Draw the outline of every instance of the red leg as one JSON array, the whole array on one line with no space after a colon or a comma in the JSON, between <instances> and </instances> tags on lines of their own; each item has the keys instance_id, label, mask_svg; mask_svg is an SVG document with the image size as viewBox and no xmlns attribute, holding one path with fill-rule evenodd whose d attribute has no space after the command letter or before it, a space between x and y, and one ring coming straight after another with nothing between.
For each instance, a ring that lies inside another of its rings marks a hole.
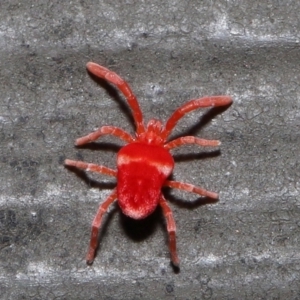
<instances>
[{"instance_id":1,"label":"red leg","mask_svg":"<svg viewBox=\"0 0 300 300\"><path fill-rule=\"evenodd\" d=\"M111 126L103 126L95 131L83 137L77 139L75 143L76 147L77 146L83 145L96 140L103 135L107 135L110 134L114 136L118 137L128 143L134 142L134 138L129 134L121 129L117 127Z\"/></svg>"},{"instance_id":2,"label":"red leg","mask_svg":"<svg viewBox=\"0 0 300 300\"><path fill-rule=\"evenodd\" d=\"M200 146L218 146L222 143L220 141L216 140L209 140L197 138L193 136L185 136L176 139L165 144L164 147L166 149L172 149L183 145L190 144L196 144Z\"/></svg>"},{"instance_id":3,"label":"red leg","mask_svg":"<svg viewBox=\"0 0 300 300\"><path fill-rule=\"evenodd\" d=\"M224 106L228 105L232 103L232 98L229 96L207 96L209 97L204 97L199 99L191 100L184 104L175 111L171 116L166 123L165 128L161 135L164 140L168 137L170 133L177 123L183 116L189 112L199 108L211 107Z\"/></svg>"},{"instance_id":4,"label":"red leg","mask_svg":"<svg viewBox=\"0 0 300 300\"><path fill-rule=\"evenodd\" d=\"M92 264L95 256L95 252L97 248L98 244L98 237L99 231L101 224L102 218L104 214L107 210L109 206L117 197L117 192L115 188L114 190L110 196L101 204L94 219L92 224L91 237L90 243L88 251L86 258L87 264Z\"/></svg>"},{"instance_id":5,"label":"red leg","mask_svg":"<svg viewBox=\"0 0 300 300\"><path fill-rule=\"evenodd\" d=\"M133 114L134 119L137 127L137 133L139 134L145 131L145 129L143 123L143 118L142 113L137 100L131 89L127 83L120 77L115 73L111 71L104 67L92 62L88 62L90 63L87 63L87 68L89 72L90 72L96 76L106 80L111 83L115 85L119 88L126 98L130 107L131 107Z\"/></svg>"},{"instance_id":6,"label":"red leg","mask_svg":"<svg viewBox=\"0 0 300 300\"><path fill-rule=\"evenodd\" d=\"M64 163L66 166L70 166L78 168L84 170L99 173L107 175L116 177L117 176L117 172L115 170L108 168L107 167L89 163L84 162L80 161L77 161L66 159Z\"/></svg>"},{"instance_id":7,"label":"red leg","mask_svg":"<svg viewBox=\"0 0 300 300\"><path fill-rule=\"evenodd\" d=\"M169 247L171 256L171 260L174 266L178 267L179 265L179 259L177 255L176 244L176 227L172 212L164 197L162 196L161 195L160 204L162 208L163 212L163 213L166 219L167 226L167 230L169 235Z\"/></svg>"},{"instance_id":8,"label":"red leg","mask_svg":"<svg viewBox=\"0 0 300 300\"><path fill-rule=\"evenodd\" d=\"M164 186L168 186L168 187L180 189L185 191L194 193L217 200L218 198L218 194L214 192L208 191L206 190L191 184L184 183L175 181L171 181L167 180L166 182L165 180Z\"/></svg>"}]
</instances>

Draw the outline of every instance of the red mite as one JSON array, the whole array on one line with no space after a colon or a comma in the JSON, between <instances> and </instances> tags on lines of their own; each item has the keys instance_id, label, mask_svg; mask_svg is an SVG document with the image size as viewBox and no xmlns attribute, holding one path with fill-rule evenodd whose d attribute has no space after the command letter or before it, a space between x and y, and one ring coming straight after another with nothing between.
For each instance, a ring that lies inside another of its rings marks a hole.
<instances>
[{"instance_id":1,"label":"red mite","mask_svg":"<svg viewBox=\"0 0 300 300\"><path fill-rule=\"evenodd\" d=\"M76 140L75 145L80 146L95 141L101 136L110 134L117 137L126 142L125 146L121 148L117 155L117 171L100 165L66 159L64 165L116 177L117 181L117 186L105 201L101 204L93 221L92 226L90 243L86 259L88 264L92 264L98 244L98 235L103 215L111 204L117 199L119 206L124 214L134 219L143 219L150 215L160 205L166 219L171 259L174 266L179 266L179 261L176 250L175 223L171 209L161 191L163 186L179 189L214 199L218 199L218 194L190 184L168 180L174 168L174 160L170 153L171 149L187 144L196 144L200 146L219 146L220 142L216 140L206 140L191 136L180 137L171 141L167 141L170 134L177 123L185 114L199 108L223 106L228 106L233 102L230 96L209 96L189 101L181 106L173 113L164 126L159 120L151 119L145 127L141 110L135 96L126 82L115 73L97 64L89 62L86 67L90 73L115 85L124 95L132 111L136 127L136 134L132 135L117 127L111 126L104 126L89 134Z\"/></svg>"}]
</instances>

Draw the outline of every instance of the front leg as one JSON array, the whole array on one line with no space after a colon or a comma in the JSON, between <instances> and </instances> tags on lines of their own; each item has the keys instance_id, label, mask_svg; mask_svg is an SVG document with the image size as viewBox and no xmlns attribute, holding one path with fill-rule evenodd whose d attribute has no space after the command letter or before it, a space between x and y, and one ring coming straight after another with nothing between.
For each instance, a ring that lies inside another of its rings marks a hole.
<instances>
[{"instance_id":1,"label":"front leg","mask_svg":"<svg viewBox=\"0 0 300 300\"><path fill-rule=\"evenodd\" d=\"M165 141L177 123L183 116L192 111L196 109L201 108L212 107L227 106L231 105L233 99L229 96L207 96L202 98L198 99L191 100L184 104L175 111L167 121L165 127L165 128L161 134L161 136Z\"/></svg>"},{"instance_id":2,"label":"front leg","mask_svg":"<svg viewBox=\"0 0 300 300\"><path fill-rule=\"evenodd\" d=\"M129 105L132 111L133 115L137 128L137 133L140 134L144 132L145 130L143 123L143 118L141 110L137 100L131 89L127 83L127 82L114 72L104 67L92 62L88 62L87 67L88 71L92 73L93 75L106 80L111 83L117 86L126 98Z\"/></svg>"}]
</instances>

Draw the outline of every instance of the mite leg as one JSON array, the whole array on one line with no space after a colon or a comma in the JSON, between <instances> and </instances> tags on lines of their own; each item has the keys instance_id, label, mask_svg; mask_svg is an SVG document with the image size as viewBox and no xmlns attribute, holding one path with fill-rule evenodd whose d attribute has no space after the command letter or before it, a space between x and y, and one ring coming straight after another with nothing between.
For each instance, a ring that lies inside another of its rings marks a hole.
<instances>
[{"instance_id":1,"label":"mite leg","mask_svg":"<svg viewBox=\"0 0 300 300\"><path fill-rule=\"evenodd\" d=\"M194 193L198 194L202 196L208 197L212 199L218 199L218 194L214 192L208 191L206 190L191 184L184 183L175 181L171 181L167 180L166 182L165 180L164 186L168 186L168 187L180 189L185 191Z\"/></svg>"},{"instance_id":2,"label":"mite leg","mask_svg":"<svg viewBox=\"0 0 300 300\"><path fill-rule=\"evenodd\" d=\"M90 163L83 162L81 161L77 161L66 159L64 163L65 166L69 166L78 168L83 170L88 171L94 172L107 175L116 177L117 175L117 171L114 170L103 166Z\"/></svg>"},{"instance_id":3,"label":"mite leg","mask_svg":"<svg viewBox=\"0 0 300 300\"><path fill-rule=\"evenodd\" d=\"M110 204L114 202L117 197L117 192L115 188L111 195L100 205L100 206L94 219L92 224L91 237L90 243L87 254L86 258L87 264L92 264L95 256L95 252L97 248L98 244L98 236L101 224L102 218L104 214L107 210Z\"/></svg>"},{"instance_id":4,"label":"mite leg","mask_svg":"<svg viewBox=\"0 0 300 300\"><path fill-rule=\"evenodd\" d=\"M100 137L104 135L108 135L109 134L115 136L128 143L134 142L134 138L129 134L123 130L117 127L111 126L103 126L95 131L83 137L76 139L75 146L79 146L92 142L96 140Z\"/></svg>"},{"instance_id":5,"label":"mite leg","mask_svg":"<svg viewBox=\"0 0 300 300\"><path fill-rule=\"evenodd\" d=\"M162 195L159 203L162 208L164 216L165 216L167 225L167 229L169 237L169 247L171 256L171 260L174 266L177 267L179 266L179 259L177 255L176 244L176 227L172 212L166 200Z\"/></svg>"},{"instance_id":6,"label":"mite leg","mask_svg":"<svg viewBox=\"0 0 300 300\"><path fill-rule=\"evenodd\" d=\"M132 111L133 115L137 128L137 133L139 134L145 131L145 129L143 123L143 118L141 110L137 100L131 89L125 80L124 80L114 72L104 67L92 62L88 62L90 63L87 63L87 68L89 72L98 77L104 79L113 84L117 86L124 95L125 96L130 107Z\"/></svg>"},{"instance_id":7,"label":"mite leg","mask_svg":"<svg viewBox=\"0 0 300 300\"><path fill-rule=\"evenodd\" d=\"M209 97L205 97L198 99L191 100L184 104L175 111L171 116L166 123L165 128L161 135L164 140L166 140L172 130L176 125L180 118L181 119L187 113L199 108L211 107L224 106L230 105L232 102L232 98L229 96L207 96Z\"/></svg>"},{"instance_id":8,"label":"mite leg","mask_svg":"<svg viewBox=\"0 0 300 300\"><path fill-rule=\"evenodd\" d=\"M172 149L183 145L190 144L196 144L200 146L210 146L215 147L213 146L218 146L222 143L220 141L216 140L209 140L197 138L193 136L184 136L171 141L165 144L164 147L166 149Z\"/></svg>"}]
</instances>

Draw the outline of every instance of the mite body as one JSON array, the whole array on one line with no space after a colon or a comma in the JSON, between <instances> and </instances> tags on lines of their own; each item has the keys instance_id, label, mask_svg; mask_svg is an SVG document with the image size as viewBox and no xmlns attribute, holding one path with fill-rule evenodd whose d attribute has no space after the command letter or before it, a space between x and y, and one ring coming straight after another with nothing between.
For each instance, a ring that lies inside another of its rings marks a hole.
<instances>
[{"instance_id":1,"label":"mite body","mask_svg":"<svg viewBox=\"0 0 300 300\"><path fill-rule=\"evenodd\" d=\"M117 176L117 188L118 202L124 214L135 219L143 219L152 213L158 204L161 197L161 189L168 176L171 174L174 167L174 162L173 158L169 152L160 146L143 144L141 143L132 143L122 148L119 152L117 158L117 167L118 171Z\"/></svg>"}]
</instances>

